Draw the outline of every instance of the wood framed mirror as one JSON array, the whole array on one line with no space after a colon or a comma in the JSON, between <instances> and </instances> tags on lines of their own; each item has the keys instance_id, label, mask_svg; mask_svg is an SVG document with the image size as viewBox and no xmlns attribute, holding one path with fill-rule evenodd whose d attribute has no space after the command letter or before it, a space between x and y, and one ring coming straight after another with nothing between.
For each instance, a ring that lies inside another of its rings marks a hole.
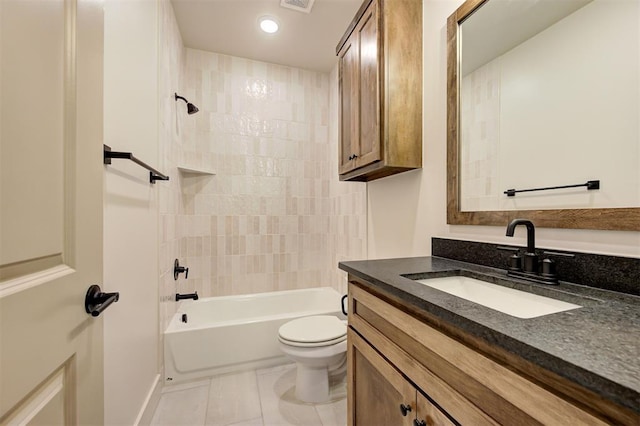
<instances>
[{"instance_id":1,"label":"wood framed mirror","mask_svg":"<svg viewBox=\"0 0 640 426\"><path fill-rule=\"evenodd\" d=\"M528 62L522 58L523 45L565 27L578 16L590 14L602 20L602 8L610 8L611 2L596 0L573 0L573 10L564 12L528 35L515 36L513 43L501 47L483 59L462 59L462 52L472 53L482 47L498 45L507 37L507 25L518 31L535 16L548 14L522 2L498 0L467 0L447 20L447 224L504 226L517 217L533 220L537 227L640 231L640 40L639 5L634 0L614 2L623 5L631 24L627 25L612 17L610 25L572 24L580 36L572 38L580 47L599 44L583 37L591 37L598 41L616 37L616 43L628 49L616 55L597 56L588 51L580 58L581 50L554 41L554 46L564 49L553 56L553 48L538 47L538 51L553 57L553 68L537 58ZM467 76L481 67L495 67L495 57L500 59L496 80L482 80L483 87L498 88L497 110L516 117L517 121L507 121L505 114L497 119L500 123L481 123L482 132L504 139L486 156L492 160L471 164L469 151L477 151L476 142L467 136L463 145L463 134L473 134L473 126L461 120L471 116L492 116L490 112L469 113L468 103L463 105L462 92L468 88ZM490 3L493 8L521 7L514 15L500 18L510 25L484 24L493 33L486 37L463 35L463 24L467 26L487 11ZM553 190L508 196L507 189L543 188L580 183L582 179L586 180L603 179L601 188L592 192L583 188ZM466 175L480 178L482 195L493 199L493 205L465 196L471 186ZM544 84L522 86L522 73L534 68L544 68L547 75L526 80ZM545 94L556 93L565 86L570 90L559 99L550 99L551 104L536 105ZM562 76L559 64L582 64L579 73L574 70L570 77ZM593 89L578 79L583 75L596 81L606 81L607 87ZM612 107L601 100L615 92L614 103L626 106L620 112L611 112ZM585 71L588 58L589 67L598 60L604 64L598 74L591 76ZM505 84L512 75L518 77L510 79L521 84L517 96L509 92L514 86ZM559 116L573 127L565 129L557 128L554 119ZM585 106L584 92L597 101L597 106ZM579 148L558 145L572 138ZM471 72L462 66L474 62L480 63ZM495 171L499 177L482 175L483 171ZM527 147L514 156L514 146ZM567 3L563 2L533 2L537 5ZM600 28L609 28L610 35L598 33ZM593 153L583 153L589 147L598 147ZM537 154L546 155L545 160L537 160ZM513 162L515 157L521 157L521 163ZM611 50L603 41L601 48ZM619 91L612 84L621 84ZM535 115L544 110L545 116ZM551 140L557 133L559 140Z\"/></svg>"}]
</instances>

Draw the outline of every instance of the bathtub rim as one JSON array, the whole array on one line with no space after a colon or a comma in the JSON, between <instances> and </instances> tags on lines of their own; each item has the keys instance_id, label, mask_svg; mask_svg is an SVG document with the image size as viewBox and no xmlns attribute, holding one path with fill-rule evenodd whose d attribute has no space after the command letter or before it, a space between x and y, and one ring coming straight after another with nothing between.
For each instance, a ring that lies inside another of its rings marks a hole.
<instances>
[{"instance_id":1,"label":"bathtub rim","mask_svg":"<svg viewBox=\"0 0 640 426\"><path fill-rule=\"evenodd\" d=\"M336 294L338 302L335 310L330 312L341 312L340 299L342 296L335 288L326 286L324 287L313 287L300 289L282 290L271 292L258 293L238 295L216 296L201 298L197 301L193 300L186 300L180 301L176 312L172 317L167 327L163 332L164 335L213 328L225 327L243 324L249 324L271 319L282 318L294 318L305 316L321 315L327 313L326 309L320 309L282 313L265 316L244 317L240 319L195 325L181 322L181 318L182 314L186 313L184 308L196 304L203 304L212 300L241 300L267 298L276 295L283 295L295 293L310 292L331 292Z\"/></svg>"}]
</instances>

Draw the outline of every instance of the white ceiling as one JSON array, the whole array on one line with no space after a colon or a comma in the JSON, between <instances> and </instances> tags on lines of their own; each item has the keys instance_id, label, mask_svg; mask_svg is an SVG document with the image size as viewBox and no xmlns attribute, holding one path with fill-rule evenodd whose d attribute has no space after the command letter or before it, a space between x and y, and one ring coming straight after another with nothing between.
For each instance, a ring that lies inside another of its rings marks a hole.
<instances>
[{"instance_id":1,"label":"white ceiling","mask_svg":"<svg viewBox=\"0 0 640 426\"><path fill-rule=\"evenodd\" d=\"M335 48L361 4L363 0L315 0L310 14L289 9L280 6L280 0L171 0L183 40L186 47L323 72L330 72L337 62ZM280 22L280 30L274 34L263 33L258 27L258 19L265 15L272 15Z\"/></svg>"}]
</instances>

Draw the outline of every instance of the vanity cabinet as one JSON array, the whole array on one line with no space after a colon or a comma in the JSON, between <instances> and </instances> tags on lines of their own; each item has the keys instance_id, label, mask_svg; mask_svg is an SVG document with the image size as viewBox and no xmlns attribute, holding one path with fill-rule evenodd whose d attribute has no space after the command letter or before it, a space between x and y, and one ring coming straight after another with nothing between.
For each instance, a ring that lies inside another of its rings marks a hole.
<instances>
[{"instance_id":1,"label":"vanity cabinet","mask_svg":"<svg viewBox=\"0 0 640 426\"><path fill-rule=\"evenodd\" d=\"M355 380L353 381L354 409L352 424L375 425L428 426L454 426L449 417L432 403L411 383L353 330L348 331L348 346L349 358Z\"/></svg>"},{"instance_id":2,"label":"vanity cabinet","mask_svg":"<svg viewBox=\"0 0 640 426\"><path fill-rule=\"evenodd\" d=\"M420 426L457 424L466 425L540 425L602 425L610 423L629 423L629 419L620 418L615 406L593 395L588 395L575 384L562 382L550 372L544 373L524 367L522 363L511 363L491 358L467 343L464 334L445 327L443 322L408 308L384 293L377 294L374 290L375 286L349 275L348 385L348 425L391 424ZM402 416L401 404L412 407L407 416Z\"/></svg>"},{"instance_id":3,"label":"vanity cabinet","mask_svg":"<svg viewBox=\"0 0 640 426\"><path fill-rule=\"evenodd\" d=\"M366 0L358 12L336 49L339 60L339 170L340 180L367 181L421 167L422 157L422 0Z\"/></svg>"}]
</instances>

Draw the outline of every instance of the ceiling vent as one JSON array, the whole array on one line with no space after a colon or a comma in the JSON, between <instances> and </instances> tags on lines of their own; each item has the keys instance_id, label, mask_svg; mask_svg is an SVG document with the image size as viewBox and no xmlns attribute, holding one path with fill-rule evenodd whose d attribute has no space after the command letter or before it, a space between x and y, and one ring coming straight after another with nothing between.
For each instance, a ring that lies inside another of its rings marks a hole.
<instances>
[{"instance_id":1,"label":"ceiling vent","mask_svg":"<svg viewBox=\"0 0 640 426\"><path fill-rule=\"evenodd\" d=\"M301 12L310 13L314 2L314 0L281 0L280 6Z\"/></svg>"}]
</instances>

